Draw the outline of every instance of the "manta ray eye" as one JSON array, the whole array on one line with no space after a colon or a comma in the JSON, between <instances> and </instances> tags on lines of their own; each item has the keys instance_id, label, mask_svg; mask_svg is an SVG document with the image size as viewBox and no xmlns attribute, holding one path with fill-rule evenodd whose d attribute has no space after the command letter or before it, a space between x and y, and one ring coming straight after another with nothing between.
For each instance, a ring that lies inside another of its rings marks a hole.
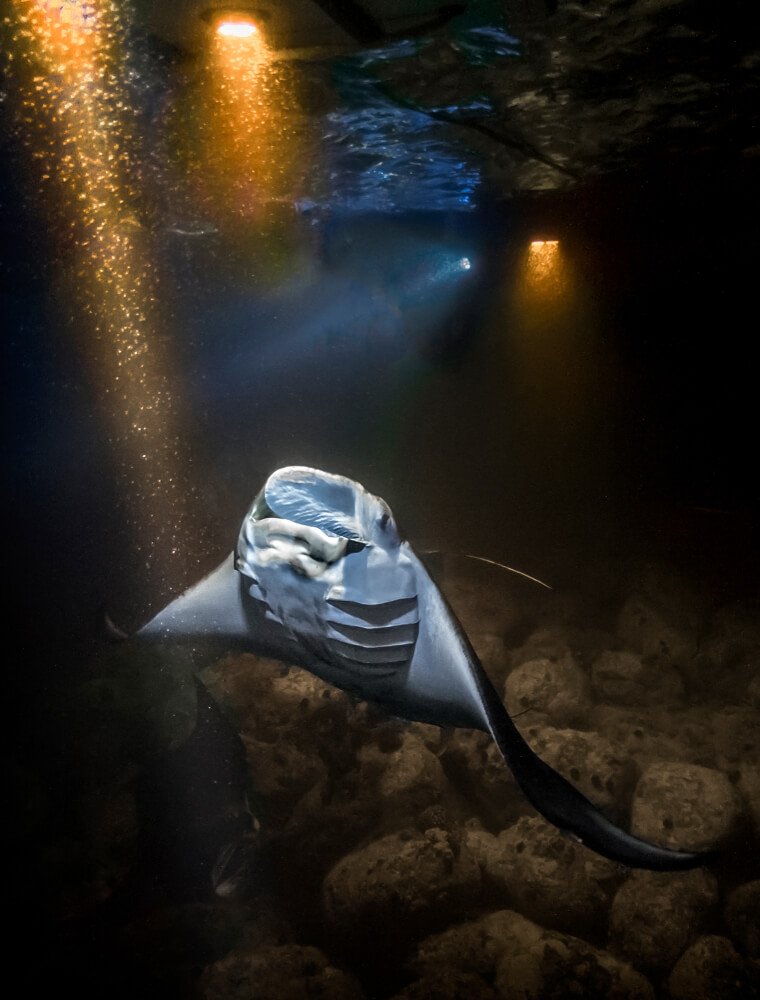
<instances>
[{"instance_id":1,"label":"manta ray eye","mask_svg":"<svg viewBox=\"0 0 760 1000\"><path fill-rule=\"evenodd\" d=\"M383 531L386 528L390 519L390 516L388 512L384 512L381 516L379 521L380 527Z\"/></svg>"}]
</instances>

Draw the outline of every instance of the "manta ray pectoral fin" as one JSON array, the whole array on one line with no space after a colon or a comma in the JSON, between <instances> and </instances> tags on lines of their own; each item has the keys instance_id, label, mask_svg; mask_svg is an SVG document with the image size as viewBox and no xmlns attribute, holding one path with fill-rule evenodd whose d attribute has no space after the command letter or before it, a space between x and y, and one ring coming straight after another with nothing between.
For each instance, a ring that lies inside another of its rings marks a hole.
<instances>
[{"instance_id":1,"label":"manta ray pectoral fin","mask_svg":"<svg viewBox=\"0 0 760 1000\"><path fill-rule=\"evenodd\" d=\"M666 871L687 869L708 863L712 855L672 850L655 845L635 837L614 824L567 780L542 760L530 747L519 732L482 667L456 617L417 557L409 550L410 558L415 560L419 594L420 632L405 691L414 718L422 718L421 706L435 704L437 708L435 720L428 711L426 720L439 724L468 725L487 731L491 734L526 798L551 823L579 839L586 846L614 861L632 867Z\"/></svg>"},{"instance_id":2,"label":"manta ray pectoral fin","mask_svg":"<svg viewBox=\"0 0 760 1000\"><path fill-rule=\"evenodd\" d=\"M241 590L241 575L235 570L233 554L230 554L215 570L172 602L136 633L138 637L144 639L175 641L222 639L231 643L244 642L249 639L250 625L244 609Z\"/></svg>"},{"instance_id":3,"label":"manta ray pectoral fin","mask_svg":"<svg viewBox=\"0 0 760 1000\"><path fill-rule=\"evenodd\" d=\"M151 642L194 643L206 650L216 647L250 652L262 656L267 656L310 667L308 652L301 648L284 625L262 605L257 581L238 572L232 552L216 569L173 601L135 634L135 638Z\"/></svg>"}]
</instances>

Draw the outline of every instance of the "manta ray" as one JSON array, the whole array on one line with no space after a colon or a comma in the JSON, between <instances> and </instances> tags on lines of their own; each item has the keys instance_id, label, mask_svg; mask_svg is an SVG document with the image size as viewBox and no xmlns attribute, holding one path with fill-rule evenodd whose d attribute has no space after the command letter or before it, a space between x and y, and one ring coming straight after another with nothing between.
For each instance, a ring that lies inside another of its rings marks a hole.
<instances>
[{"instance_id":1,"label":"manta ray","mask_svg":"<svg viewBox=\"0 0 760 1000\"><path fill-rule=\"evenodd\" d=\"M141 640L177 642L220 639L233 647L301 666L331 684L380 705L397 716L445 727L466 727L487 732L493 738L526 798L545 819L598 853L625 866L655 870L685 870L705 863L708 855L664 848L635 837L613 823L565 778L541 759L523 738L487 676L459 621L408 541L402 539L388 504L351 479L307 467L291 466L270 475L242 522L235 550L207 577L181 595L135 634Z\"/></svg>"}]
</instances>

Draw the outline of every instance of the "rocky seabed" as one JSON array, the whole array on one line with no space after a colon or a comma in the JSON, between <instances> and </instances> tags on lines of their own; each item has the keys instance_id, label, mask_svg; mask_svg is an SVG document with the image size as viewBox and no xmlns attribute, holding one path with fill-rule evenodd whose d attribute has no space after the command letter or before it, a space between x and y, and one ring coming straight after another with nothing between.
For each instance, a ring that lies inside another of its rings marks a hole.
<instances>
[{"instance_id":1,"label":"rocky seabed","mask_svg":"<svg viewBox=\"0 0 760 1000\"><path fill-rule=\"evenodd\" d=\"M247 890L234 899L207 897L158 905L122 927L122 951L154 977L203 1000L281 1000L385 998L401 1000L546 1000L570 996L622 1000L741 1000L760 996L760 617L752 600L717 606L666 568L641 569L626 594L608 593L603 601L514 585L502 590L487 574L446 572L444 588L495 685L530 744L611 816L643 837L671 847L719 852L712 868L674 874L627 870L587 850L546 823L524 800L494 745L485 735L395 720L294 667L247 655L226 656L205 669L201 676L244 742L249 770L249 801L258 821L259 863ZM128 780L101 798L90 828L101 845L94 891L105 899L130 865L126 843L136 835Z\"/></svg>"}]
</instances>

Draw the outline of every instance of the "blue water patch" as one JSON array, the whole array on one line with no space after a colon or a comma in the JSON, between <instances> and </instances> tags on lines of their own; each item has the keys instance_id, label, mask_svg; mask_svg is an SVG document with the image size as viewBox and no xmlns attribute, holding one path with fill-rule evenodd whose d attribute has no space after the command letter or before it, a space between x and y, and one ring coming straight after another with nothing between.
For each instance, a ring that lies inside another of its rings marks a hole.
<instances>
[{"instance_id":1,"label":"blue water patch","mask_svg":"<svg viewBox=\"0 0 760 1000\"><path fill-rule=\"evenodd\" d=\"M481 180L480 170L471 154L458 143L446 137L447 128L421 113L386 105L360 109L335 111L326 117L326 130L322 147L325 159L330 164L329 179L332 187L327 196L332 208L358 212L381 211L395 213L427 210L454 211L475 209L475 195Z\"/></svg>"},{"instance_id":2,"label":"blue water patch","mask_svg":"<svg viewBox=\"0 0 760 1000\"><path fill-rule=\"evenodd\" d=\"M456 124L489 119L495 112L490 98L477 90L435 107L421 107L387 82L390 65L413 59L426 49L435 63L435 48L443 46L463 66L489 66L520 55L520 43L503 25L504 12L494 0L475 0L437 36L399 40L334 61L330 78L339 98L339 106L325 116L322 145L323 198L334 209L359 212L470 211L477 207L477 193L482 181L479 157L466 144Z\"/></svg>"},{"instance_id":3,"label":"blue water patch","mask_svg":"<svg viewBox=\"0 0 760 1000\"><path fill-rule=\"evenodd\" d=\"M514 57L520 55L520 42L501 27L493 26L477 26L460 32L454 43L454 47L464 54L470 65L489 65L502 57Z\"/></svg>"},{"instance_id":4,"label":"blue water patch","mask_svg":"<svg viewBox=\"0 0 760 1000\"><path fill-rule=\"evenodd\" d=\"M327 186L325 198L333 208L345 211L402 213L412 211L467 211L476 208L475 196L481 182L481 172L476 157L459 139L451 125L437 121L424 109L406 106L385 93L374 77L366 72L368 52L335 64L332 80L341 98L340 106L326 115L320 149L322 156L322 183Z\"/></svg>"}]
</instances>

